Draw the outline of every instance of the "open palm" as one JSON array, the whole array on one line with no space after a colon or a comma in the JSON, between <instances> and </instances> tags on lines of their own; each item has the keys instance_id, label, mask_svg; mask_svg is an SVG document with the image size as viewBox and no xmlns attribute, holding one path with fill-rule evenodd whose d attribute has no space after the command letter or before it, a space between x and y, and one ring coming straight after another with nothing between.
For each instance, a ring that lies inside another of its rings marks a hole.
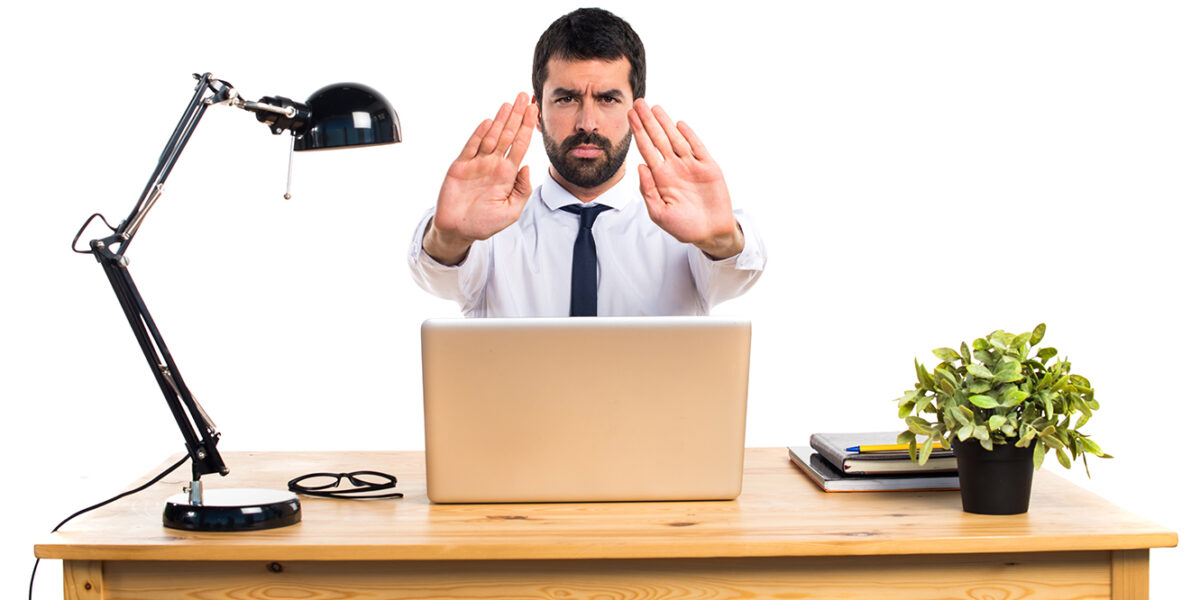
<instances>
[{"instance_id":1,"label":"open palm","mask_svg":"<svg viewBox=\"0 0 1200 600\"><path fill-rule=\"evenodd\" d=\"M521 166L537 121L537 108L523 92L512 105L504 104L493 119L485 120L477 127L460 154L450 166L440 191L432 227L434 237L464 252L471 242L489 238L516 221L532 191L529 179L529 168ZM442 258L435 252L427 246L427 251L436 258Z\"/></svg>"},{"instance_id":2,"label":"open palm","mask_svg":"<svg viewBox=\"0 0 1200 600\"><path fill-rule=\"evenodd\" d=\"M630 113L630 121L636 142L646 164L638 166L641 190L650 217L658 226L681 242L696 245L710 254L731 255L740 251L742 242L737 223L733 215L730 197L722 172L693 130L683 122L675 124L661 107L650 108L644 100L638 99Z\"/></svg>"}]
</instances>

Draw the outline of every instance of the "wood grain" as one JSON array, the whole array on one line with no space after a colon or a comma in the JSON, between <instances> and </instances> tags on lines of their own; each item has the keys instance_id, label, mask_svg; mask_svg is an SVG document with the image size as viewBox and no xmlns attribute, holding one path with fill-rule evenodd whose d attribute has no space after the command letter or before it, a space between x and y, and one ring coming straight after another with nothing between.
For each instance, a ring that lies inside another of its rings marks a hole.
<instances>
[{"instance_id":1,"label":"wood grain","mask_svg":"<svg viewBox=\"0 0 1200 600\"><path fill-rule=\"evenodd\" d=\"M425 496L422 452L228 453L225 459L234 471L229 477L206 480L208 487L283 487L290 478L307 472L373 469L396 474L405 499L377 501L302 499L303 521L298 525L269 531L228 534L182 532L161 527L162 501L182 487L187 474L184 468L151 489L78 518L34 548L38 557L77 560L241 560L264 561L594 559L747 557L766 556L830 556L1134 550L1177 545L1177 535L1044 471L1037 474L1029 514L987 517L962 512L957 492L823 494L788 462L785 448L747 449L743 494L735 501L466 505L432 505Z\"/></svg>"},{"instance_id":2,"label":"wood grain","mask_svg":"<svg viewBox=\"0 0 1200 600\"><path fill-rule=\"evenodd\" d=\"M106 592L102 563L98 561L66 561L63 566L64 592L64 600L106 600L111 597Z\"/></svg>"},{"instance_id":3,"label":"wood grain","mask_svg":"<svg viewBox=\"0 0 1200 600\"><path fill-rule=\"evenodd\" d=\"M924 600L946 598L1083 600L1109 597L1109 553L1091 553L1053 553L1030 556L1008 555L740 559L568 561L452 561L443 563L383 562L337 563L324 562L192 563L133 562L117 565L109 576L111 597L126 600L187 600L304 598L308 600L491 599L569 600L578 598L627 599L665 598L686 599L810 598Z\"/></svg>"},{"instance_id":4,"label":"wood grain","mask_svg":"<svg viewBox=\"0 0 1200 600\"><path fill-rule=\"evenodd\" d=\"M1128 550L1126 551L1114 551L1112 558L1112 597L1117 600L1149 599L1149 550Z\"/></svg>"}]
</instances>

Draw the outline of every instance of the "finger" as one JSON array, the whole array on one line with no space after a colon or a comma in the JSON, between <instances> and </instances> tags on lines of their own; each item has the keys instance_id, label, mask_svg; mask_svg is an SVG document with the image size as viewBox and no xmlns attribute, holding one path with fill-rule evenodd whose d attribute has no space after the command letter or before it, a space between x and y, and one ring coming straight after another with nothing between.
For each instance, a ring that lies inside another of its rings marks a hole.
<instances>
[{"instance_id":1,"label":"finger","mask_svg":"<svg viewBox=\"0 0 1200 600\"><path fill-rule=\"evenodd\" d=\"M632 129L637 147L647 166L652 169L658 168L664 161L663 157L653 144L644 126L640 115L634 110L630 110L628 114L631 128Z\"/></svg>"},{"instance_id":2,"label":"finger","mask_svg":"<svg viewBox=\"0 0 1200 600\"><path fill-rule=\"evenodd\" d=\"M518 203L523 207L526 200L530 197L532 190L529 175L529 166L524 166L518 172L512 192L509 197L510 202Z\"/></svg>"},{"instance_id":3,"label":"finger","mask_svg":"<svg viewBox=\"0 0 1200 600\"><path fill-rule=\"evenodd\" d=\"M648 211L653 220L656 220L657 216L662 209L664 203L659 193L650 168L646 164L638 165L638 170L640 187L640 191L646 203Z\"/></svg>"},{"instance_id":4,"label":"finger","mask_svg":"<svg viewBox=\"0 0 1200 600\"><path fill-rule=\"evenodd\" d=\"M529 97L522 91L517 97L513 104L513 107L505 123L498 140L497 147L501 153L507 153L523 121L523 116L529 104Z\"/></svg>"},{"instance_id":5,"label":"finger","mask_svg":"<svg viewBox=\"0 0 1200 600\"><path fill-rule=\"evenodd\" d=\"M685 138L680 132L676 125L661 106L656 106L652 108L652 113L660 125L664 130L669 140L673 152L680 157L686 157L693 156L693 151Z\"/></svg>"},{"instance_id":6,"label":"finger","mask_svg":"<svg viewBox=\"0 0 1200 600\"><path fill-rule=\"evenodd\" d=\"M512 111L512 106L508 103L503 103L493 120L491 126L488 130L481 143L478 154L489 154L495 151L502 131L506 122Z\"/></svg>"},{"instance_id":7,"label":"finger","mask_svg":"<svg viewBox=\"0 0 1200 600\"><path fill-rule=\"evenodd\" d=\"M637 113L646 132L655 147L662 155L664 159L675 154L670 141L664 129L644 99L638 99L634 104L634 109Z\"/></svg>"},{"instance_id":8,"label":"finger","mask_svg":"<svg viewBox=\"0 0 1200 600\"><path fill-rule=\"evenodd\" d=\"M536 127L538 120L538 110L536 104L530 102L525 109L523 118L517 131L507 158L510 163L514 166L520 165L526 152L530 147L532 133Z\"/></svg>"},{"instance_id":9,"label":"finger","mask_svg":"<svg viewBox=\"0 0 1200 600\"><path fill-rule=\"evenodd\" d=\"M469 159L475 156L478 152L480 144L487 131L491 124L491 119L484 119L477 127L472 135L468 140L458 158L461 160Z\"/></svg>"},{"instance_id":10,"label":"finger","mask_svg":"<svg viewBox=\"0 0 1200 600\"><path fill-rule=\"evenodd\" d=\"M687 141L695 158L700 161L712 160L711 156L702 142L699 137L691 127L680 120L677 124L679 130Z\"/></svg>"}]
</instances>

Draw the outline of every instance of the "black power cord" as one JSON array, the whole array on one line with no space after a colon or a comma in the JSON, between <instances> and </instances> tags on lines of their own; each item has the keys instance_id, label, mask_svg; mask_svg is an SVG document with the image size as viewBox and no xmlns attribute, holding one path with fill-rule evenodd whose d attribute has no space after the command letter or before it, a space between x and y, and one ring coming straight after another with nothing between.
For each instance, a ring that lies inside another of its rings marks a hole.
<instances>
[{"instance_id":1,"label":"black power cord","mask_svg":"<svg viewBox=\"0 0 1200 600\"><path fill-rule=\"evenodd\" d=\"M109 499L80 510L71 515L55 526L51 533L57 532L62 526L76 517L114 502L120 499L144 490L161 480L189 460L190 456L185 455L184 457L144 484L134 489L119 494ZM28 594L29 600L33 600L33 589L40 558L36 558L31 575Z\"/></svg>"}]
</instances>

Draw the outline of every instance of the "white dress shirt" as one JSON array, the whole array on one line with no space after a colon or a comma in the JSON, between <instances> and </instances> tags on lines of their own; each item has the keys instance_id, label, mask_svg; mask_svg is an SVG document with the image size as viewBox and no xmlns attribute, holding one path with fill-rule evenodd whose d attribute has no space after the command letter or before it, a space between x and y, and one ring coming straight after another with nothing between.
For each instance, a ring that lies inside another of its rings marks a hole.
<instances>
[{"instance_id":1,"label":"white dress shirt","mask_svg":"<svg viewBox=\"0 0 1200 600\"><path fill-rule=\"evenodd\" d=\"M593 201L613 208L599 214L592 230L596 245L598 269L598 316L706 315L713 305L746 292L760 276L766 261L765 246L749 218L740 211L734 211L746 241L741 254L722 260L712 260L693 245L680 243L650 220L635 177L628 177ZM569 315L573 250L579 227L579 216L558 208L581 202L548 176L543 185L533 192L517 222L486 240L474 241L461 265L443 266L423 251L422 242L434 210L429 210L416 229L408 257L413 276L421 287L439 297L456 300L467 317L545 317Z\"/></svg>"}]
</instances>

